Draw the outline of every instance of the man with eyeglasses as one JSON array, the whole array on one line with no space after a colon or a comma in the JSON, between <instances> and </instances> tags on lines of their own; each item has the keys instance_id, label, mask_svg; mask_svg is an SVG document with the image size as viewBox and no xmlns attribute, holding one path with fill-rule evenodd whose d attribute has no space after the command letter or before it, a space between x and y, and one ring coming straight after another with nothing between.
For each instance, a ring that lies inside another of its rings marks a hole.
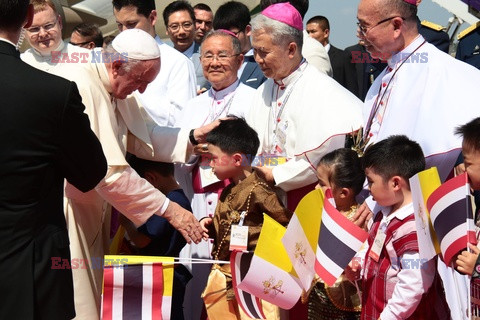
<instances>
[{"instance_id":1,"label":"man with eyeglasses","mask_svg":"<svg viewBox=\"0 0 480 320\"><path fill-rule=\"evenodd\" d=\"M100 48L103 47L103 35L99 27L95 24L86 23L82 23L75 26L72 32L69 43L73 45L85 48L91 50L96 47Z\"/></svg>"},{"instance_id":2,"label":"man with eyeglasses","mask_svg":"<svg viewBox=\"0 0 480 320\"><path fill-rule=\"evenodd\" d=\"M189 101L182 113L180 127L187 128L193 125L208 123L231 114L236 116L245 118L251 104L255 90L241 83L238 78L238 71L243 61L243 56L239 39L231 32L227 30L216 30L206 35L201 46L201 62L205 78L211 83L212 87L204 93ZM211 174L208 158L200 155L193 158L179 169L176 176L182 187L191 197L191 203L194 214L199 219L210 216L214 214L220 192L229 183L225 181L220 181ZM191 319L199 319L203 303L200 296L206 282L210 269L209 265L195 265L191 267L193 278L187 286L186 298L192 302L187 304L186 313L192 313ZM187 245L181 252L180 257L211 259L211 243L204 242L194 246ZM206 145L202 145L203 150L206 150Z\"/></svg>"},{"instance_id":3,"label":"man with eyeglasses","mask_svg":"<svg viewBox=\"0 0 480 320\"><path fill-rule=\"evenodd\" d=\"M375 58L380 58L387 61L388 66L377 78L367 93L363 110L364 140L371 144L393 135L403 134L420 144L426 157L427 168L436 166L443 181L451 174L461 148L461 140L454 134L455 128L480 115L478 104L478 84L480 80L480 71L451 57L426 41L419 33L417 27L417 0L360 0L357 13L358 23L357 35L365 44L366 50ZM451 272L445 272L445 264L438 262L439 270L443 280L448 301L453 319L463 319L466 312L466 296L458 300L458 294L468 293L465 280L460 277L454 280ZM370 318L384 317L379 308L388 303L378 303L372 308L373 300L378 298L370 297L366 291L362 311ZM392 306L386 313L412 311L400 290L394 296L390 294L386 299L391 298ZM460 293L454 288L453 283L458 283L461 288ZM368 206L373 209L375 202L368 201ZM395 317L407 318L406 312ZM364 210L359 210L358 214L362 215Z\"/></svg>"},{"instance_id":4,"label":"man with eyeglasses","mask_svg":"<svg viewBox=\"0 0 480 320\"><path fill-rule=\"evenodd\" d=\"M158 17L154 0L112 0L113 10L118 28L120 32L132 28L140 29L148 33L154 38L158 45L161 53L161 69L159 74L143 93L135 93L138 100L143 106L147 112L157 124L174 127L182 109L185 105L187 101L196 96L196 78L194 66L190 60L167 44L163 42L156 33L155 28Z\"/></svg>"},{"instance_id":5,"label":"man with eyeglasses","mask_svg":"<svg viewBox=\"0 0 480 320\"><path fill-rule=\"evenodd\" d=\"M200 61L199 50L200 44L194 41L196 33L195 30L195 15L193 7L186 1L180 0L178 1L174 1L165 7L163 13L163 17L166 29L166 33L170 38L173 44L174 48L190 59L193 63L197 82L197 94L199 94L211 87L208 81L204 78Z\"/></svg>"},{"instance_id":6,"label":"man with eyeglasses","mask_svg":"<svg viewBox=\"0 0 480 320\"><path fill-rule=\"evenodd\" d=\"M217 10L213 22L214 28L215 30L222 29L228 30L234 33L241 43L242 54L244 55L244 60L238 71L238 76L241 82L255 89L256 89L267 79L253 57L253 50L250 39L251 31L251 27L250 23L251 17L248 7L243 3L236 1L228 1L220 6Z\"/></svg>"},{"instance_id":7,"label":"man with eyeglasses","mask_svg":"<svg viewBox=\"0 0 480 320\"><path fill-rule=\"evenodd\" d=\"M202 43L203 39L207 33L211 31L213 26L212 21L213 23L213 13L210 7L206 4L202 3L198 3L193 7L194 11L195 19L195 26L196 30L195 35L195 42L199 45Z\"/></svg>"}]
</instances>

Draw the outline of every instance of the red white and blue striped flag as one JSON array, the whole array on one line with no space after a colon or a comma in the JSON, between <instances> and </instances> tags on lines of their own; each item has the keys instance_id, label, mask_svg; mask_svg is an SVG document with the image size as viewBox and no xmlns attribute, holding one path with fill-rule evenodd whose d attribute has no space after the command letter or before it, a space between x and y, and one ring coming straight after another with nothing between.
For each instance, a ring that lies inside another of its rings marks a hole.
<instances>
[{"instance_id":1,"label":"red white and blue striped flag","mask_svg":"<svg viewBox=\"0 0 480 320\"><path fill-rule=\"evenodd\" d=\"M438 239L444 262L449 266L452 260L458 252L466 248L468 241L476 245L475 231L473 221L472 199L467 174L465 173L447 181L435 190L430 196L427 201L427 206L432 224Z\"/></svg>"},{"instance_id":2,"label":"red white and blue striped flag","mask_svg":"<svg viewBox=\"0 0 480 320\"><path fill-rule=\"evenodd\" d=\"M101 318L104 320L167 320L171 318L172 289L173 283L173 264L174 258L166 257L122 256L105 256L104 275ZM108 261L121 261L122 264L111 265Z\"/></svg>"},{"instance_id":3,"label":"red white and blue striped flag","mask_svg":"<svg viewBox=\"0 0 480 320\"><path fill-rule=\"evenodd\" d=\"M330 189L325 193L326 197L324 201L320 231L316 250L315 269L317 274L327 285L332 286L364 243L368 236L367 232L357 226L335 208L330 199L332 198Z\"/></svg>"},{"instance_id":4,"label":"red white and blue striped flag","mask_svg":"<svg viewBox=\"0 0 480 320\"><path fill-rule=\"evenodd\" d=\"M266 319L263 310L262 304L260 299L249 293L238 288L238 284L242 282L246 275L251 263L254 252L241 252L236 250L231 253L230 262L232 277L233 286L237 302L245 313L252 319Z\"/></svg>"}]
</instances>

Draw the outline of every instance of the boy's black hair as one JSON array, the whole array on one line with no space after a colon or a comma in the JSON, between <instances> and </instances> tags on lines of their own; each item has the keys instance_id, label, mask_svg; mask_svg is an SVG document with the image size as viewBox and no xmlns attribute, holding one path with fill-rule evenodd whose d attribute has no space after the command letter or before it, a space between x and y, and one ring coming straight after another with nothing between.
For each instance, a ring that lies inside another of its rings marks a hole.
<instances>
[{"instance_id":1,"label":"boy's black hair","mask_svg":"<svg viewBox=\"0 0 480 320\"><path fill-rule=\"evenodd\" d=\"M151 171L158 172L161 176L165 177L174 176L174 163L168 163L152 161L139 158L132 154L128 154L127 161L134 170L138 173L140 177L145 178L145 172Z\"/></svg>"},{"instance_id":2,"label":"boy's black hair","mask_svg":"<svg viewBox=\"0 0 480 320\"><path fill-rule=\"evenodd\" d=\"M336 187L352 189L356 195L362 191L365 180L365 175L360 158L359 158L357 153L351 149L347 148L340 148L329 153L322 157L318 165L324 165L329 168L331 175L330 180Z\"/></svg>"},{"instance_id":3,"label":"boy's black hair","mask_svg":"<svg viewBox=\"0 0 480 320\"><path fill-rule=\"evenodd\" d=\"M221 121L219 126L207 134L206 141L209 143L220 148L224 152L228 154L240 153L248 157L252 160L255 156L259 147L260 142L259 141L258 135L254 129L248 125L245 119L229 115L232 119Z\"/></svg>"},{"instance_id":4,"label":"boy's black hair","mask_svg":"<svg viewBox=\"0 0 480 320\"><path fill-rule=\"evenodd\" d=\"M187 11L189 14L193 22L195 22L195 19L194 10L190 3L186 1L182 0L178 0L172 2L166 6L163 12L163 17L166 28L168 25L169 16L174 13L180 11Z\"/></svg>"},{"instance_id":5,"label":"boy's black hair","mask_svg":"<svg viewBox=\"0 0 480 320\"><path fill-rule=\"evenodd\" d=\"M330 26L328 18L324 17L326 16L317 15L309 19L306 24L315 23L319 24L319 25L322 30L326 30L326 29L330 30Z\"/></svg>"},{"instance_id":6,"label":"boy's black hair","mask_svg":"<svg viewBox=\"0 0 480 320\"><path fill-rule=\"evenodd\" d=\"M467 123L456 128L455 134L463 136L463 143L464 147L470 150L476 151L480 151L480 116Z\"/></svg>"},{"instance_id":7,"label":"boy's black hair","mask_svg":"<svg viewBox=\"0 0 480 320\"><path fill-rule=\"evenodd\" d=\"M409 139L404 135L393 135L370 146L366 150L362 158L363 164L363 169L370 168L377 174L383 177L384 180L387 180L394 176L399 176L408 181L412 176L425 169L425 159L422 149L418 143Z\"/></svg>"},{"instance_id":8,"label":"boy's black hair","mask_svg":"<svg viewBox=\"0 0 480 320\"><path fill-rule=\"evenodd\" d=\"M137 8L137 13L142 15L148 18L153 10L156 10L155 4L155 0L113 0L112 3L114 8L118 11L120 11L123 7L132 6Z\"/></svg>"},{"instance_id":9,"label":"boy's black hair","mask_svg":"<svg viewBox=\"0 0 480 320\"><path fill-rule=\"evenodd\" d=\"M230 1L221 5L217 10L214 17L213 22L213 28L216 30L220 29L224 29L228 30L232 28L238 28L240 32L244 30L250 22L251 17L250 12L247 6L241 2L235 1Z\"/></svg>"}]
</instances>

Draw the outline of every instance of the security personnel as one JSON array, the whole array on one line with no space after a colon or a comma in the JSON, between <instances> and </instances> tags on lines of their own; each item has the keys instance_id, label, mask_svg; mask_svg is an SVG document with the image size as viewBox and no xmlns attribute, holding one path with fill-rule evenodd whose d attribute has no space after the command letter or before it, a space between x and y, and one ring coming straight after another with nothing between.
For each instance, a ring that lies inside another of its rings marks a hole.
<instances>
[{"instance_id":1,"label":"security personnel","mask_svg":"<svg viewBox=\"0 0 480 320\"><path fill-rule=\"evenodd\" d=\"M456 54L456 58L480 69L480 21L466 29L457 36L459 41Z\"/></svg>"},{"instance_id":2,"label":"security personnel","mask_svg":"<svg viewBox=\"0 0 480 320\"><path fill-rule=\"evenodd\" d=\"M443 52L448 53L449 49L450 41L449 35L444 31L442 26L429 21L423 20L421 23L419 18L417 16L417 25L419 33L430 43L436 47L440 50L445 51Z\"/></svg>"}]
</instances>

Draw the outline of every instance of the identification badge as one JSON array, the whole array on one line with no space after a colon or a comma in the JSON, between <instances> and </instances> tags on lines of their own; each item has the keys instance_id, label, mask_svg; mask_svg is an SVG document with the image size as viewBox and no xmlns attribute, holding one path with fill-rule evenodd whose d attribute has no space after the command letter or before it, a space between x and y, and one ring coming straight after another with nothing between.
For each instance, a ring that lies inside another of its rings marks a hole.
<instances>
[{"instance_id":1,"label":"identification badge","mask_svg":"<svg viewBox=\"0 0 480 320\"><path fill-rule=\"evenodd\" d=\"M230 246L229 250L231 251L236 250L241 251L245 251L247 250L248 238L248 226L234 225L232 225L231 228Z\"/></svg>"},{"instance_id":2,"label":"identification badge","mask_svg":"<svg viewBox=\"0 0 480 320\"><path fill-rule=\"evenodd\" d=\"M385 231L380 228L379 229L372 245L372 247L369 253L369 257L371 257L374 261L378 262L379 261L379 257L385 241L386 237Z\"/></svg>"},{"instance_id":3,"label":"identification badge","mask_svg":"<svg viewBox=\"0 0 480 320\"><path fill-rule=\"evenodd\" d=\"M276 137L279 145L284 146L285 146L286 142L287 134L286 135L288 124L288 123L286 120L285 123L279 125L279 127L276 131Z\"/></svg>"},{"instance_id":4,"label":"identification badge","mask_svg":"<svg viewBox=\"0 0 480 320\"><path fill-rule=\"evenodd\" d=\"M209 166L199 166L199 170L200 176L201 187L204 188L215 183L220 181L215 175L212 170L213 169Z\"/></svg>"}]
</instances>

